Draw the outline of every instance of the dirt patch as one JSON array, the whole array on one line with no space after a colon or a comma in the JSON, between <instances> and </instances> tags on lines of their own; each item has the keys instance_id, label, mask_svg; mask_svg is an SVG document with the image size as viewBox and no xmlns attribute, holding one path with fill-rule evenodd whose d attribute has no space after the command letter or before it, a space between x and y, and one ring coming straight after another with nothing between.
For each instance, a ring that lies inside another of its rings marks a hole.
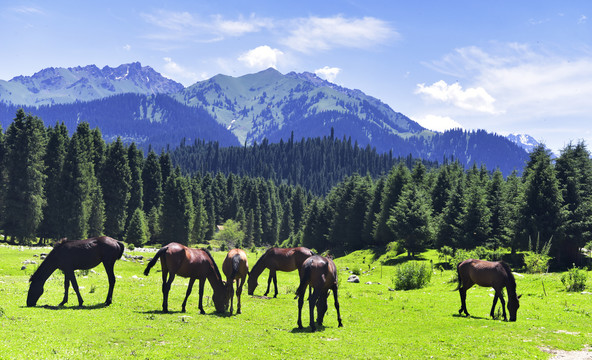
<instances>
[{"instance_id":1,"label":"dirt patch","mask_svg":"<svg viewBox=\"0 0 592 360\"><path fill-rule=\"evenodd\" d=\"M554 360L592 360L592 347L586 347L580 351L572 351L558 350L546 348L539 348L545 352L554 355L551 359Z\"/></svg>"}]
</instances>

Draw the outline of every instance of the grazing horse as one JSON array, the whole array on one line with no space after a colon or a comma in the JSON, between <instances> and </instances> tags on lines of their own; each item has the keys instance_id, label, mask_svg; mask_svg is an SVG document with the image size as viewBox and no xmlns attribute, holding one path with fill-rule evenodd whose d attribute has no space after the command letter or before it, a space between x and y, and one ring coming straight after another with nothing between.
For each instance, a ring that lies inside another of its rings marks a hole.
<instances>
[{"instance_id":1,"label":"grazing horse","mask_svg":"<svg viewBox=\"0 0 592 360\"><path fill-rule=\"evenodd\" d=\"M162 271L163 312L168 312L168 297L171 286L176 274L182 277L190 278L185 298L182 304L182 312L186 312L186 303L196 279L199 279L199 309L201 314L205 314L202 303L204 290L205 281L206 277L213 289L213 294L212 298L217 313L221 313L225 312L228 304L225 286L216 263L210 253L206 250L189 248L181 244L172 242L158 250L145 269L144 274L148 277L150 270L160 258Z\"/></svg>"},{"instance_id":2,"label":"grazing horse","mask_svg":"<svg viewBox=\"0 0 592 360\"><path fill-rule=\"evenodd\" d=\"M62 270L65 276L65 293L62 301L59 306L64 305L68 300L69 285L71 283L78 297L79 306L83 306L83 300L80 294L74 271L77 269L90 269L95 267L102 262L107 273L109 284L108 294L105 303L106 306L111 305L114 286L116 281L113 269L117 259L121 258L124 251L124 243L105 236L79 240L70 241L63 239L56 243L56 244L35 272L30 278L30 285L27 298L27 307L35 306L38 300L43 293L44 289L44 285L46 281L56 269Z\"/></svg>"},{"instance_id":3,"label":"grazing horse","mask_svg":"<svg viewBox=\"0 0 592 360\"><path fill-rule=\"evenodd\" d=\"M257 280L260 274L267 268L269 268L269 274L267 288L266 292L264 293L265 297L269 293L271 281L273 280L275 291L274 298L277 297L278 292L276 271L290 272L298 269L300 274L301 267L305 260L314 254L307 247L297 247L295 248L269 248L259 259L254 266L249 274L248 283L248 294L252 296L258 284Z\"/></svg>"},{"instance_id":4,"label":"grazing horse","mask_svg":"<svg viewBox=\"0 0 592 360\"><path fill-rule=\"evenodd\" d=\"M495 290L495 294L490 314L493 318L495 308L498 298L500 299L502 306L504 320L507 320L506 316L505 303L503 296L503 288L506 287L508 296L508 311L510 315L510 321L516 321L516 317L519 306L519 297L516 293L516 284L515 279L509 266L504 262L493 262L473 259L469 259L462 262L457 266L458 278L459 283L458 288L461 299L461 307L458 314L464 313L469 316L466 306L466 291L475 284L486 287L491 287Z\"/></svg>"},{"instance_id":5,"label":"grazing horse","mask_svg":"<svg viewBox=\"0 0 592 360\"><path fill-rule=\"evenodd\" d=\"M341 318L338 297L338 291L336 267L334 263L331 259L317 255L310 257L303 263L300 274L300 284L296 292L296 298L298 298L298 327L303 329L301 318L301 314L306 288L308 285L314 290L309 297L310 325L312 332L316 330L314 319L314 307L317 306L317 325L322 326L324 316L327 310L327 301L329 290L333 290L335 308L336 308L339 327L343 326Z\"/></svg>"},{"instance_id":6,"label":"grazing horse","mask_svg":"<svg viewBox=\"0 0 592 360\"><path fill-rule=\"evenodd\" d=\"M237 283L236 295L237 299L237 314L241 314L241 299L242 289L249 272L248 267L248 263L246 253L240 249L231 249L228 253L223 263L223 272L226 276L227 296L230 300L230 314L233 314L233 302L234 293L233 285L235 279Z\"/></svg>"}]
</instances>

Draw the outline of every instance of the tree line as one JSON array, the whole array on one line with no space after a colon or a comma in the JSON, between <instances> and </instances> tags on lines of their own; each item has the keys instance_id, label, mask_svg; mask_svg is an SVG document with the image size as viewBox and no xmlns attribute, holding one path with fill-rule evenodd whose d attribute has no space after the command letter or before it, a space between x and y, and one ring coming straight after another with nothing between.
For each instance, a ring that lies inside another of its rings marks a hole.
<instances>
[{"instance_id":1,"label":"tree line","mask_svg":"<svg viewBox=\"0 0 592 360\"><path fill-rule=\"evenodd\" d=\"M5 242L29 243L37 239L81 238L104 234L135 244L179 242L187 244L201 243L214 237L217 227L231 220L242 230L240 239L232 245L247 247L254 245L304 246L337 254L368 247L382 247L394 242L413 255L427 248L471 249L481 246L493 249L510 248L513 253L531 248L535 241L551 242L551 253L557 265L568 266L582 262L580 251L592 238L592 161L585 143L568 144L556 159L542 145L532 151L522 174L515 173L505 178L500 171L474 165L467 170L457 161L446 161L440 166L408 158L393 162L384 174L373 173L370 168L384 169L393 159L388 155L370 156L373 150L361 149L346 140L319 138L275 144L264 142L259 145L222 151L215 143L196 142L200 155L191 161L204 167L197 171L181 170L190 157L183 158L186 146L173 153L149 151L146 157L134 143L127 145L120 139L106 144L98 128L91 129L88 123L80 123L71 137L63 123L45 128L41 119L19 110L5 133L0 128L0 226ZM277 150L291 145L293 157L303 156L311 162L300 173L315 173L320 180L324 170L331 179L331 169L342 177L324 194L310 182L298 185L289 180L290 164L299 164L294 158L275 157L287 153ZM221 163L240 164L245 170L240 174L220 172ZM247 176L246 169L260 169L267 167L268 171ZM218 172L210 171L209 165L218 163ZM347 171L331 161L348 164ZM269 164L286 163L277 170Z\"/></svg>"}]
</instances>

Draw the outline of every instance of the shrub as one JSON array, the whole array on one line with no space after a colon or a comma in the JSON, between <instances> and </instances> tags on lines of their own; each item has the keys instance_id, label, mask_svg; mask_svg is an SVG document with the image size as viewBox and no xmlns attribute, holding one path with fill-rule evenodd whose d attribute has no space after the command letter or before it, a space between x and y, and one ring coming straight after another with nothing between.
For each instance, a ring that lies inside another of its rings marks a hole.
<instances>
[{"instance_id":1,"label":"shrub","mask_svg":"<svg viewBox=\"0 0 592 360\"><path fill-rule=\"evenodd\" d=\"M393 285L396 290L409 290L422 288L430 282L432 274L432 268L430 264L415 261L412 261L396 266L395 270L395 274L392 280Z\"/></svg>"},{"instance_id":2,"label":"shrub","mask_svg":"<svg viewBox=\"0 0 592 360\"><path fill-rule=\"evenodd\" d=\"M361 275L361 269L358 267L354 267L352 270L352 274L357 275L357 276Z\"/></svg>"},{"instance_id":3,"label":"shrub","mask_svg":"<svg viewBox=\"0 0 592 360\"><path fill-rule=\"evenodd\" d=\"M551 258L548 254L550 250L552 238L539 249L539 240L537 236L537 241L536 246L533 250L531 240L529 236L529 251L525 253L524 258L525 265L527 273L541 273L546 272L548 268L548 264Z\"/></svg>"},{"instance_id":4,"label":"shrub","mask_svg":"<svg viewBox=\"0 0 592 360\"><path fill-rule=\"evenodd\" d=\"M562 275L561 280L563 284L568 292L573 292L582 291L586 288L587 274L584 270L575 267L575 264L570 270Z\"/></svg>"}]
</instances>

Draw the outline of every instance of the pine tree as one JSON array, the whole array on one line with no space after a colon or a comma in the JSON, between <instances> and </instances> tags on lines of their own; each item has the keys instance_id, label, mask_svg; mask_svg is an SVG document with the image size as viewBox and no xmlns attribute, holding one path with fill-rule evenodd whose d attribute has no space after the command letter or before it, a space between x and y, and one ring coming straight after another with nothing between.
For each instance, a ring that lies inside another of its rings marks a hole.
<instances>
[{"instance_id":1,"label":"pine tree","mask_svg":"<svg viewBox=\"0 0 592 360\"><path fill-rule=\"evenodd\" d=\"M466 194L464 215L461 221L464 235L460 247L467 249L471 249L480 246L485 246L491 231L490 221L491 213L487 206L486 189L480 176L474 176L469 173L467 180L469 185Z\"/></svg>"},{"instance_id":2,"label":"pine tree","mask_svg":"<svg viewBox=\"0 0 592 360\"><path fill-rule=\"evenodd\" d=\"M126 241L131 244L135 246L142 246L147 243L148 237L148 230L143 211L139 208L136 208L131 218L126 234Z\"/></svg>"},{"instance_id":3,"label":"pine tree","mask_svg":"<svg viewBox=\"0 0 592 360\"><path fill-rule=\"evenodd\" d=\"M376 244L385 245L390 242L395 240L394 235L391 229L387 224L387 222L390 217L392 210L396 204L401 193L405 185L411 181L409 169L402 162L390 172L385 185L381 203L381 209L376 221L374 237Z\"/></svg>"},{"instance_id":4,"label":"pine tree","mask_svg":"<svg viewBox=\"0 0 592 360\"><path fill-rule=\"evenodd\" d=\"M575 264L581 265L582 261L581 249L592 236L592 161L590 157L590 153L582 141L575 146L570 143L562 150L561 155L556 162L557 176L563 200L562 207L565 214L565 220L561 227L560 235L557 239L559 260L565 267Z\"/></svg>"},{"instance_id":5,"label":"pine tree","mask_svg":"<svg viewBox=\"0 0 592 360\"><path fill-rule=\"evenodd\" d=\"M69 143L67 152L64 161L64 167L62 173L63 206L62 211L59 216L61 226L57 231L60 237L67 237L71 239L82 239L87 237L89 226L89 220L92 204L92 194L99 185L95 176L94 165L92 158L92 152L93 146L91 132L88 123L84 122L79 124Z\"/></svg>"},{"instance_id":6,"label":"pine tree","mask_svg":"<svg viewBox=\"0 0 592 360\"><path fill-rule=\"evenodd\" d=\"M62 226L62 221L61 216L64 211L64 192L62 180L62 174L69 141L68 130L63 122L60 124L56 123L55 127L48 129L48 140L45 157L45 171L46 177L45 192L46 204L43 210L43 219L39 230L39 234L42 238L46 237L56 239L61 235L59 231Z\"/></svg>"},{"instance_id":7,"label":"pine tree","mask_svg":"<svg viewBox=\"0 0 592 360\"><path fill-rule=\"evenodd\" d=\"M6 150L6 167L7 177L5 191L5 200L4 231L9 235L15 237L20 241L28 241L34 238L38 227L42 219L44 202L44 184L46 177L44 173L44 160L46 141L45 127L40 119L31 115L26 115L21 108L17 113L16 117L7 130L5 142Z\"/></svg>"},{"instance_id":8,"label":"pine tree","mask_svg":"<svg viewBox=\"0 0 592 360\"><path fill-rule=\"evenodd\" d=\"M142 171L143 197L144 212L149 215L153 208L159 209L162 201L162 183L163 185L160 163L156 154L152 151L150 151L145 161Z\"/></svg>"},{"instance_id":9,"label":"pine tree","mask_svg":"<svg viewBox=\"0 0 592 360\"><path fill-rule=\"evenodd\" d=\"M431 217L431 209L430 202L424 190L412 183L408 183L405 187L402 192L397 203L393 209L389 218L388 223L396 237L402 241L401 245L405 248L410 256L415 256L416 254L425 250L432 239L432 230L430 221Z\"/></svg>"},{"instance_id":10,"label":"pine tree","mask_svg":"<svg viewBox=\"0 0 592 360\"><path fill-rule=\"evenodd\" d=\"M521 205L519 217L517 233L520 241L519 245L521 249L527 249L529 238L534 239L540 238L543 241L547 241L558 235L563 219L563 214L561 210L562 199L555 170L552 164L549 151L545 149L544 145L539 145L532 151L523 176L523 180L525 184L524 195L524 200ZM557 245L553 242L552 253L557 257Z\"/></svg>"},{"instance_id":11,"label":"pine tree","mask_svg":"<svg viewBox=\"0 0 592 360\"><path fill-rule=\"evenodd\" d=\"M465 217L464 190L464 182L460 178L456 184L456 188L451 193L442 214L442 218L438 226L436 237L436 247L440 248L444 246L448 246L454 248L460 248L463 246L464 234L462 221Z\"/></svg>"},{"instance_id":12,"label":"pine tree","mask_svg":"<svg viewBox=\"0 0 592 360\"><path fill-rule=\"evenodd\" d=\"M96 186L93 190L91 196L92 201L90 209L90 213L88 223L88 237L94 237L104 235L105 207L102 191L100 186Z\"/></svg>"},{"instance_id":13,"label":"pine tree","mask_svg":"<svg viewBox=\"0 0 592 360\"><path fill-rule=\"evenodd\" d=\"M3 228L5 215L5 194L6 174L5 170L6 156L6 150L4 132L0 123L0 228Z\"/></svg>"},{"instance_id":14,"label":"pine tree","mask_svg":"<svg viewBox=\"0 0 592 360\"><path fill-rule=\"evenodd\" d=\"M487 244L495 249L510 245L511 226L510 221L510 214L506 200L506 194L505 183L501 172L498 168L494 173L492 180L489 184L487 192L487 206L490 212L490 226L491 232Z\"/></svg>"},{"instance_id":15,"label":"pine tree","mask_svg":"<svg viewBox=\"0 0 592 360\"><path fill-rule=\"evenodd\" d=\"M187 245L190 239L193 222L192 216L194 211L189 184L186 178L182 177L178 168L168 177L164 191L161 224L163 230L161 235L162 239L165 244L176 242Z\"/></svg>"},{"instance_id":16,"label":"pine tree","mask_svg":"<svg viewBox=\"0 0 592 360\"><path fill-rule=\"evenodd\" d=\"M117 238L123 238L127 217L128 202L130 198L131 178L131 173L128 161L127 154L120 137L108 147L107 155L102 176L103 193L105 204L105 235Z\"/></svg>"},{"instance_id":17,"label":"pine tree","mask_svg":"<svg viewBox=\"0 0 592 360\"><path fill-rule=\"evenodd\" d=\"M126 224L128 224L136 209L143 209L143 185L142 178L143 156L142 151L136 147L135 143L133 143L129 146L127 155L131 177L130 188L130 195L127 207L127 219Z\"/></svg>"}]
</instances>

